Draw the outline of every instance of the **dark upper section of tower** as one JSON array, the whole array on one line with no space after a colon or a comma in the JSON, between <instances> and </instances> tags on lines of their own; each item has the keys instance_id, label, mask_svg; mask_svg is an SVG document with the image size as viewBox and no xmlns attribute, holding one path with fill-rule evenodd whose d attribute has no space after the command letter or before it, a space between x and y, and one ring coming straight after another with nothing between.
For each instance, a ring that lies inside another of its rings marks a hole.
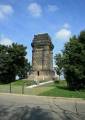
<instances>
[{"instance_id":1,"label":"dark upper section of tower","mask_svg":"<svg viewBox=\"0 0 85 120\"><path fill-rule=\"evenodd\" d=\"M31 47L39 47L46 46L46 45L50 46L51 49L55 48L54 47L51 41L51 39L49 35L47 34L49 33L46 33L42 34L34 35L34 37L33 41L31 45L33 46Z\"/></svg>"}]
</instances>

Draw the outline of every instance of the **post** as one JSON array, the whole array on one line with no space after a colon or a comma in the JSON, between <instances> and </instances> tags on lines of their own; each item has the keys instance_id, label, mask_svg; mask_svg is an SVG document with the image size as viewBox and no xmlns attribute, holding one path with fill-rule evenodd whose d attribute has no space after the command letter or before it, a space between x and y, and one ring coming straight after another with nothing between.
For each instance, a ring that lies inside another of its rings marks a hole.
<instances>
[{"instance_id":1,"label":"post","mask_svg":"<svg viewBox=\"0 0 85 120\"><path fill-rule=\"evenodd\" d=\"M11 81L9 85L10 85L10 94L11 92Z\"/></svg>"},{"instance_id":2,"label":"post","mask_svg":"<svg viewBox=\"0 0 85 120\"><path fill-rule=\"evenodd\" d=\"M22 88L22 94L24 94L24 83L23 81Z\"/></svg>"}]
</instances>

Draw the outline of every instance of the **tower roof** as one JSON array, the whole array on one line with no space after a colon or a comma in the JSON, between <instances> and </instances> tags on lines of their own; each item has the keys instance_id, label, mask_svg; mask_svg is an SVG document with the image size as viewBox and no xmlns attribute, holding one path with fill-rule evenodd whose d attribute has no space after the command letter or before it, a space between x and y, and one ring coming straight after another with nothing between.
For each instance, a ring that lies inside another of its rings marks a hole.
<instances>
[{"instance_id":1,"label":"tower roof","mask_svg":"<svg viewBox=\"0 0 85 120\"><path fill-rule=\"evenodd\" d=\"M49 33L44 33L42 34L34 35L34 39L32 40L37 41L39 41L44 42L42 41L46 42L45 41L51 42L51 39L49 35L47 34Z\"/></svg>"},{"instance_id":2,"label":"tower roof","mask_svg":"<svg viewBox=\"0 0 85 120\"><path fill-rule=\"evenodd\" d=\"M46 33L42 34L34 35L33 41L31 45L32 45L32 47L36 46L34 47L39 46L49 45L53 50L53 44L52 44L50 36L49 37L48 33Z\"/></svg>"}]
</instances>

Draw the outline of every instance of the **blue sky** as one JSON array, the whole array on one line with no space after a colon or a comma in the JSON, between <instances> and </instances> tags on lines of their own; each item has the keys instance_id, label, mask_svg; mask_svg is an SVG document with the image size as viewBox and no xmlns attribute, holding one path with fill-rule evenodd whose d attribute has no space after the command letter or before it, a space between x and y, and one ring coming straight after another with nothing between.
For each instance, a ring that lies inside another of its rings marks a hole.
<instances>
[{"instance_id":1,"label":"blue sky","mask_svg":"<svg viewBox=\"0 0 85 120\"><path fill-rule=\"evenodd\" d=\"M64 43L68 41L71 36L75 34L78 35L80 31L85 29L85 0L0 0L0 44L5 44L5 45L13 43L11 42L16 42L23 45L27 46L27 53L28 51L27 57L30 62L31 60L31 53L32 49L31 48L31 44L34 34L43 33L47 33L51 36L53 44L54 44L54 56L56 52L57 53L58 53L63 49Z\"/></svg>"}]
</instances>

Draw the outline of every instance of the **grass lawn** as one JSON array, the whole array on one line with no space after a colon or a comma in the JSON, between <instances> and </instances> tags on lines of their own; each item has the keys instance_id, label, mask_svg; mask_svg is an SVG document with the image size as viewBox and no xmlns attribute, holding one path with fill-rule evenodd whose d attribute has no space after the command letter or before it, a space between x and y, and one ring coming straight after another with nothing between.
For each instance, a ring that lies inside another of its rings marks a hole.
<instances>
[{"instance_id":1,"label":"grass lawn","mask_svg":"<svg viewBox=\"0 0 85 120\"><path fill-rule=\"evenodd\" d=\"M41 93L51 89L51 86L47 85L43 86L30 89L31 88L26 88L27 86L32 85L35 83L32 81L22 80L18 80L16 81L11 83L11 92L14 93L22 94L23 84L24 86L24 94L33 95L39 95ZM10 84L0 84L0 92L3 93L9 93L10 91ZM40 82L42 82L41 80ZM45 82L46 82L46 81L45 80Z\"/></svg>"},{"instance_id":2,"label":"grass lawn","mask_svg":"<svg viewBox=\"0 0 85 120\"><path fill-rule=\"evenodd\" d=\"M52 84L53 88L52 89L44 92L39 95L48 96L64 97L75 98L85 98L85 90L76 91L72 91L68 90L66 86L67 86L66 83L66 81L62 81L59 83L57 83L53 85Z\"/></svg>"},{"instance_id":3,"label":"grass lawn","mask_svg":"<svg viewBox=\"0 0 85 120\"><path fill-rule=\"evenodd\" d=\"M71 91L66 88L66 81L60 81L60 83L55 83L57 84L52 83L44 85L39 87L33 88L26 88L28 83L28 85L34 84L33 83L33 81L19 80L11 83L12 89L12 93L15 93L22 94L23 84L23 82L25 86L24 87L24 94L33 95L46 96L50 96L63 97L78 98L84 98L85 100L85 90L75 91ZM5 93L9 93L10 91L10 84L6 84L4 85L0 85L0 92Z\"/></svg>"},{"instance_id":4,"label":"grass lawn","mask_svg":"<svg viewBox=\"0 0 85 120\"><path fill-rule=\"evenodd\" d=\"M22 88L24 84L26 87L27 84L30 85L32 84L32 81L20 80L16 80L16 81L11 83L11 89L12 93L20 93L21 95L22 92ZM0 92L5 93L9 93L10 91L10 84L0 84Z\"/></svg>"}]
</instances>

